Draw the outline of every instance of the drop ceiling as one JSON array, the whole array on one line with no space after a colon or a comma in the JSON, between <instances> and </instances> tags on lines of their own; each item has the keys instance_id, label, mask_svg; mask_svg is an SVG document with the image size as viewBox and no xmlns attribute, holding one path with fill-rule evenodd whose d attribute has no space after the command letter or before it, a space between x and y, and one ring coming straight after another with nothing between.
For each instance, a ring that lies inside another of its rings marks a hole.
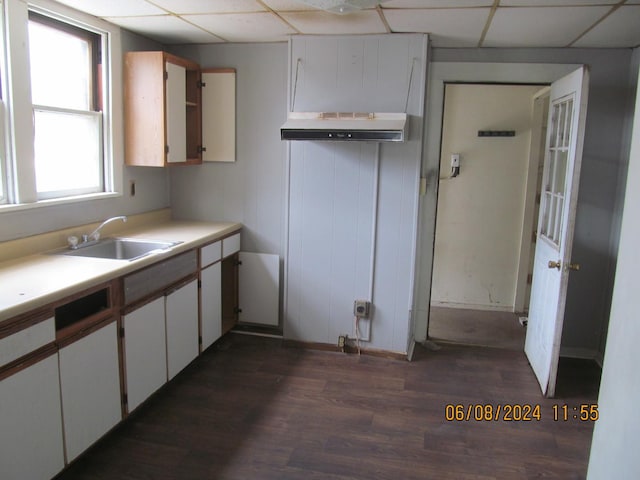
<instances>
[{"instance_id":1,"label":"drop ceiling","mask_svg":"<svg viewBox=\"0 0 640 480\"><path fill-rule=\"evenodd\" d=\"M434 47L448 48L461 47L540 47L626 48L640 46L640 0L384 0L379 6L344 15L335 14L315 9L295 0L91 0L57 0L61 3L96 16L167 45L236 42L280 42L295 34L354 34L418 32L429 33Z\"/></svg>"}]
</instances>

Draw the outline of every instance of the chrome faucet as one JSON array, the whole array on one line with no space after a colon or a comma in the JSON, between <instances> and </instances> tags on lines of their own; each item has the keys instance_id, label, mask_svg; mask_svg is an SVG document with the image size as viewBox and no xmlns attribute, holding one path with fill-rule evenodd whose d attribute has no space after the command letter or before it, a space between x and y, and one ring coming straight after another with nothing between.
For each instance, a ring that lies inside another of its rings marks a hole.
<instances>
[{"instance_id":1,"label":"chrome faucet","mask_svg":"<svg viewBox=\"0 0 640 480\"><path fill-rule=\"evenodd\" d=\"M82 234L82 242L79 242L77 237L73 236L68 237L67 239L70 249L76 249L84 247L95 244L99 241L100 237L100 232L103 227L109 223L116 220L121 220L124 222L128 221L126 216L116 216L107 219L98 226L92 233L88 234Z\"/></svg>"},{"instance_id":2,"label":"chrome faucet","mask_svg":"<svg viewBox=\"0 0 640 480\"><path fill-rule=\"evenodd\" d=\"M126 216L116 216L110 218L106 220L100 225L90 234L87 236L87 240L90 239L97 241L99 240L100 236L100 231L104 226L113 221L117 220L121 220L124 222L128 221ZM83 235L83 240L85 240L84 236Z\"/></svg>"}]
</instances>

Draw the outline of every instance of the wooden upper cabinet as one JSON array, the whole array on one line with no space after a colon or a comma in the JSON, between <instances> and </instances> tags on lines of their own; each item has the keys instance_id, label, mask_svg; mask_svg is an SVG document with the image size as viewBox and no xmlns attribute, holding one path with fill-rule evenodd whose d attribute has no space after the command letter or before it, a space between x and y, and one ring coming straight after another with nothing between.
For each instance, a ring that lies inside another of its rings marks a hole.
<instances>
[{"instance_id":1,"label":"wooden upper cabinet","mask_svg":"<svg viewBox=\"0 0 640 480\"><path fill-rule=\"evenodd\" d=\"M201 77L200 68L197 63L163 52L128 52L125 56L125 161L127 165L163 167L167 165L182 164L200 164L202 160L202 132Z\"/></svg>"}]
</instances>

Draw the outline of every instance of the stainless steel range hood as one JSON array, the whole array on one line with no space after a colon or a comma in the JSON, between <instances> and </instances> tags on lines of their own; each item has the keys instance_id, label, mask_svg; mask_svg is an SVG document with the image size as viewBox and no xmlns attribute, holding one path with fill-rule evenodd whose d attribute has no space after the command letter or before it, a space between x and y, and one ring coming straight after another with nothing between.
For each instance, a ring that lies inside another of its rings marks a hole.
<instances>
[{"instance_id":1,"label":"stainless steel range hood","mask_svg":"<svg viewBox=\"0 0 640 480\"><path fill-rule=\"evenodd\" d=\"M407 117L405 113L371 113L341 112L289 112L287 121L281 126L281 140L288 140L341 141L397 142L404 142L406 134L406 123Z\"/></svg>"}]
</instances>

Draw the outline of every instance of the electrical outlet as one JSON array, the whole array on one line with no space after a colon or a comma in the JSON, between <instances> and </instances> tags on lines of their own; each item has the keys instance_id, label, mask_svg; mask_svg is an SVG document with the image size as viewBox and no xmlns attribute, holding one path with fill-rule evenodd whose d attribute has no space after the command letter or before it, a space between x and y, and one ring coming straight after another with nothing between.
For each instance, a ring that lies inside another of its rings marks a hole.
<instances>
[{"instance_id":1,"label":"electrical outlet","mask_svg":"<svg viewBox=\"0 0 640 480\"><path fill-rule=\"evenodd\" d=\"M368 318L370 311L370 302L366 300L354 300L354 316L361 318Z\"/></svg>"}]
</instances>

